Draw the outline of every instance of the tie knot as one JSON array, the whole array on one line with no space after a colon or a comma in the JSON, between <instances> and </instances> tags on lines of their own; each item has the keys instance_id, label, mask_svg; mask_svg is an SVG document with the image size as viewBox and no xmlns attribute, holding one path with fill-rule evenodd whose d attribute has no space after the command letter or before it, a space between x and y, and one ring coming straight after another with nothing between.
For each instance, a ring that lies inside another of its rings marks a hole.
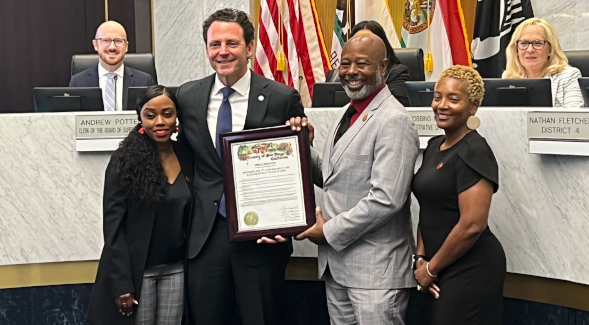
<instances>
[{"instance_id":1,"label":"tie knot","mask_svg":"<svg viewBox=\"0 0 589 325\"><path fill-rule=\"evenodd\" d=\"M117 75L116 73L107 73L107 78L110 80L114 79Z\"/></svg>"},{"instance_id":2,"label":"tie knot","mask_svg":"<svg viewBox=\"0 0 589 325\"><path fill-rule=\"evenodd\" d=\"M224 99L228 99L228 98L235 90L233 88L227 87L225 87L221 89L222 93L223 93L223 97Z\"/></svg>"}]
</instances>

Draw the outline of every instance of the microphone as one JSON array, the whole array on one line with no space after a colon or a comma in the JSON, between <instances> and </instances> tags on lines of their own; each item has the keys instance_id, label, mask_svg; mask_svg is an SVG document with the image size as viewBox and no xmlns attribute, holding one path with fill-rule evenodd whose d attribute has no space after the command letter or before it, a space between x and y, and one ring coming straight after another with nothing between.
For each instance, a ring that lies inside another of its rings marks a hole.
<instances>
[{"instance_id":1,"label":"microphone","mask_svg":"<svg viewBox=\"0 0 589 325\"><path fill-rule=\"evenodd\" d=\"M117 101L118 103L117 94L117 83L118 75L116 75L113 77L114 83L115 81L114 87L115 91L114 95L115 99L115 104L114 111L118 110L117 109Z\"/></svg>"}]
</instances>

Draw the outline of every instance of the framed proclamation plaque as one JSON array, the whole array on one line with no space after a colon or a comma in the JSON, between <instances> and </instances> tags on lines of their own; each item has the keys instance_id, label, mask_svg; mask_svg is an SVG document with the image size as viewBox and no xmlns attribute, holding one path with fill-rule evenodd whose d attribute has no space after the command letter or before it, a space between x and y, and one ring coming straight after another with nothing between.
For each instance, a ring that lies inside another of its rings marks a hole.
<instances>
[{"instance_id":1,"label":"framed proclamation plaque","mask_svg":"<svg viewBox=\"0 0 589 325\"><path fill-rule=\"evenodd\" d=\"M300 132L292 131L289 126L275 127L234 132L221 134L226 209L231 241L256 240L264 236L272 238L277 235L288 236L297 235L315 224L315 202L312 178L310 150L308 140L308 130L305 126Z\"/></svg>"}]
</instances>

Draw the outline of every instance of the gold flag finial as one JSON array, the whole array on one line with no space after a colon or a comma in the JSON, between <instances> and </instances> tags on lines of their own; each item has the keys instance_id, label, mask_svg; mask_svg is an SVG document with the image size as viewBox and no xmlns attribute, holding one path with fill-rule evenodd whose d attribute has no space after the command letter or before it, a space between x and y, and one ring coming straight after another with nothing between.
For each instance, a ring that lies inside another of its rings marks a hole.
<instances>
[{"instance_id":1,"label":"gold flag finial","mask_svg":"<svg viewBox=\"0 0 589 325\"><path fill-rule=\"evenodd\" d=\"M283 18L282 11L283 1L277 1L278 7L278 35L279 46L276 57L277 62L276 71L286 71L286 56L283 49Z\"/></svg>"},{"instance_id":2,"label":"gold flag finial","mask_svg":"<svg viewBox=\"0 0 589 325\"><path fill-rule=\"evenodd\" d=\"M426 72L433 72L433 57L431 51L431 38L430 40L431 35L430 20L431 22L430 11L430 1L432 0L426 0L427 4L427 17L426 15L427 23L427 52L424 61L424 68Z\"/></svg>"}]
</instances>

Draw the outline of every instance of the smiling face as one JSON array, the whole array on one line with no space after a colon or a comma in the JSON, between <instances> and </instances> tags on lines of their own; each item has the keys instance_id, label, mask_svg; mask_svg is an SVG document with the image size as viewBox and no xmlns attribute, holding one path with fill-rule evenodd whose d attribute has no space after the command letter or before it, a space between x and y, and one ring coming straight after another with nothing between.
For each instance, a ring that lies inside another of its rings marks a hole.
<instances>
[{"instance_id":1,"label":"smiling face","mask_svg":"<svg viewBox=\"0 0 589 325\"><path fill-rule=\"evenodd\" d=\"M124 57L128 49L128 45L126 33L122 25L112 21L109 21L102 24L98 29L96 33L95 40L93 40L93 45L99 56L99 62L107 71L114 71L122 65ZM101 40L112 40L109 45L103 45ZM117 47L114 40L124 40L120 46Z\"/></svg>"},{"instance_id":2,"label":"smiling face","mask_svg":"<svg viewBox=\"0 0 589 325\"><path fill-rule=\"evenodd\" d=\"M247 44L244 38L244 30L237 22L214 21L210 26L207 32L207 42L206 49L208 58L212 67L216 72L219 78L225 86L231 86L246 74L248 67L248 59L253 53L253 41Z\"/></svg>"},{"instance_id":3,"label":"smiling face","mask_svg":"<svg viewBox=\"0 0 589 325\"><path fill-rule=\"evenodd\" d=\"M548 66L549 57L551 50L551 46L547 41L541 49L535 49L532 43L524 50L517 47L517 52L519 61L526 71L526 75L538 73L543 73ZM543 36L541 28L537 25L529 25L523 29L522 33L518 41L525 41L531 43L535 41L544 41L547 39Z\"/></svg>"},{"instance_id":4,"label":"smiling face","mask_svg":"<svg viewBox=\"0 0 589 325\"><path fill-rule=\"evenodd\" d=\"M438 127L447 131L458 131L462 129L467 130L466 122L468 118L476 113L479 103L473 102L469 99L468 88L468 81L449 77L443 77L437 82L432 103L432 107Z\"/></svg>"},{"instance_id":5,"label":"smiling face","mask_svg":"<svg viewBox=\"0 0 589 325\"><path fill-rule=\"evenodd\" d=\"M381 39L368 31L361 31L348 41L342 50L341 63L339 70L340 80L347 94L351 99L358 100L368 97L377 90L384 84L386 70L387 66L386 51L384 44Z\"/></svg>"},{"instance_id":6,"label":"smiling face","mask_svg":"<svg viewBox=\"0 0 589 325\"><path fill-rule=\"evenodd\" d=\"M140 112L141 121L146 134L156 142L166 142L170 140L170 137L175 130L176 126L177 110L172 100L167 95L160 95L149 100L142 108Z\"/></svg>"}]
</instances>

